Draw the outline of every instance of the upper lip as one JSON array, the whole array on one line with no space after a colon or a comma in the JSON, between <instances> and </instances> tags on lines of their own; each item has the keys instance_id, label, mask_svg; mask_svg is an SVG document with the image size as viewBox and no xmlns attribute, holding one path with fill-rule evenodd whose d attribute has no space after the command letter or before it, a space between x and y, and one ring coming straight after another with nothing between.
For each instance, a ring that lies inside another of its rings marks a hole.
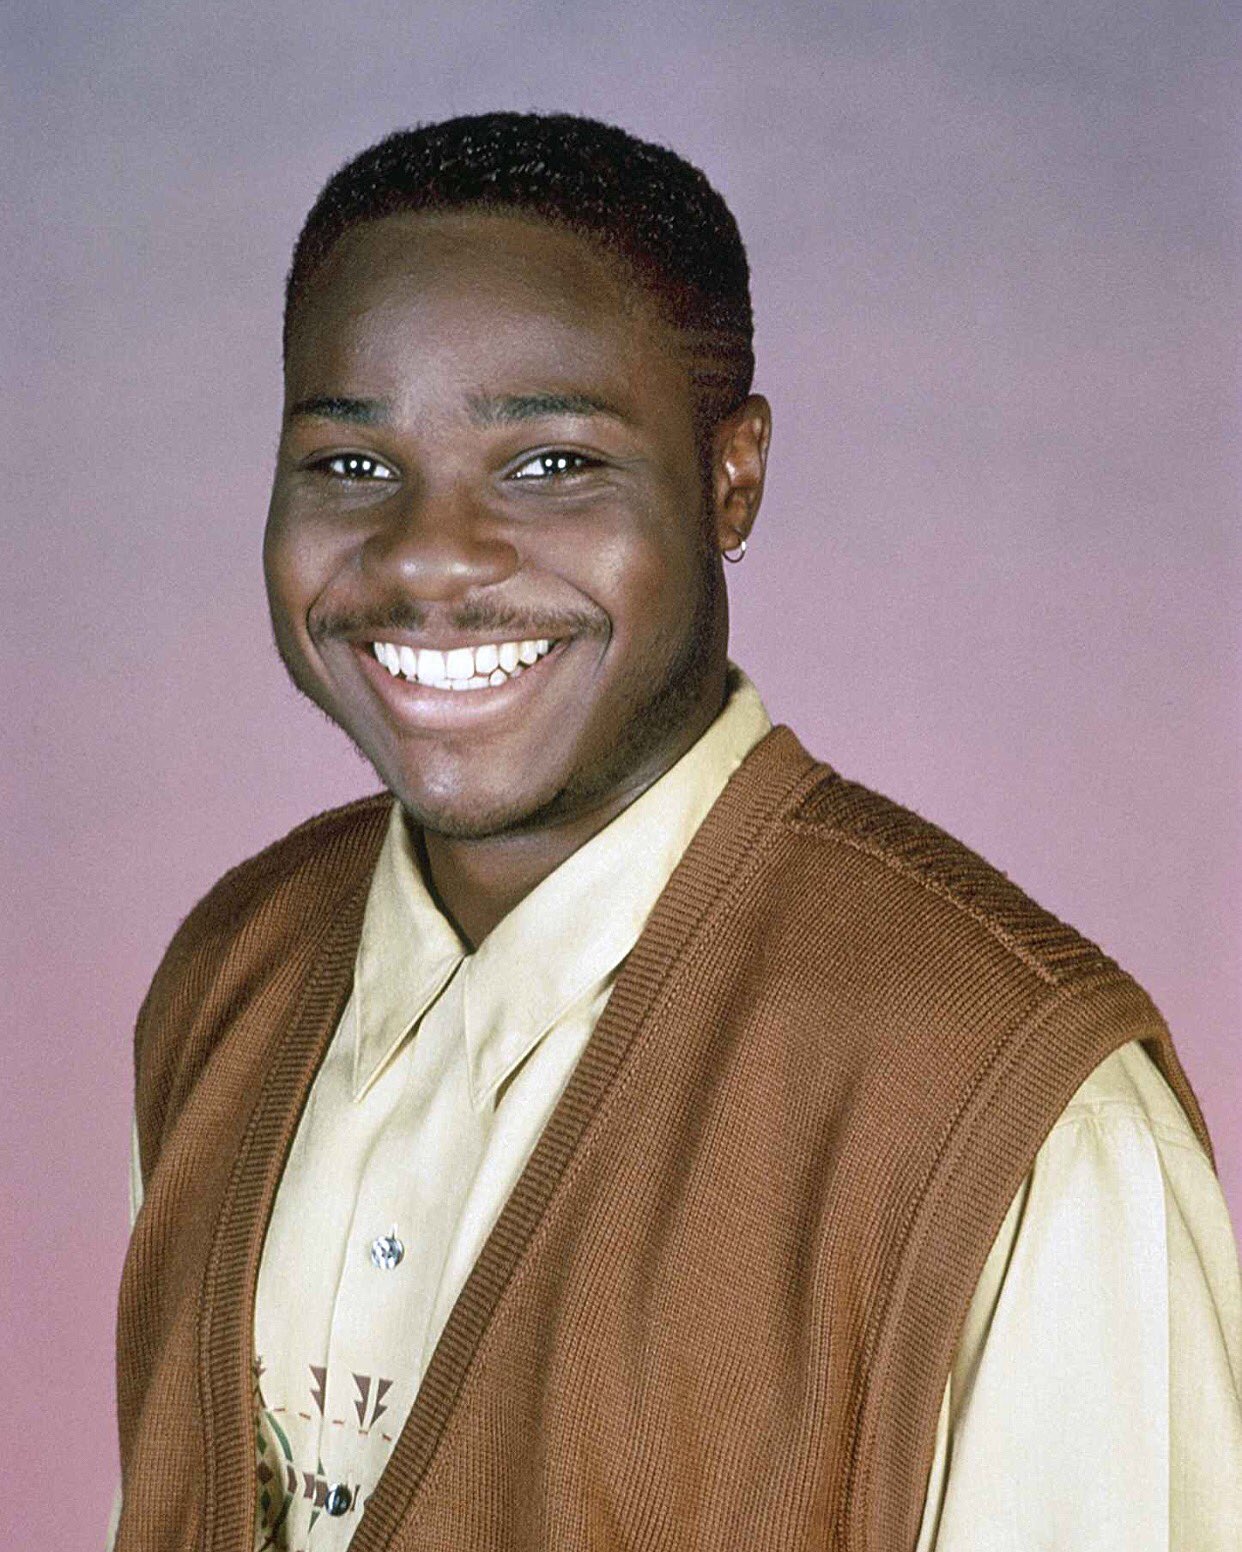
<instances>
[{"instance_id":1,"label":"upper lip","mask_svg":"<svg viewBox=\"0 0 1242 1552\"><path fill-rule=\"evenodd\" d=\"M390 643L398 647L408 646L415 650L437 650L446 651L464 647L475 648L485 645L545 639L553 643L565 638L565 634L541 630L510 631L509 633L491 632L484 634L448 630L434 635L401 631L390 631L383 628L363 633L351 633L346 639L354 646L365 649L375 642Z\"/></svg>"}]
</instances>

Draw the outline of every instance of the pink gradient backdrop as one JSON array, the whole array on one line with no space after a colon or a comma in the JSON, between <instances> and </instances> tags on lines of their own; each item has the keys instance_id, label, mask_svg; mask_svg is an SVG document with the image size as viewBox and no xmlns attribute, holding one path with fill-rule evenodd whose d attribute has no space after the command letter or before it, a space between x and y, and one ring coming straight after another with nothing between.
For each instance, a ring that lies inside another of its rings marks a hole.
<instances>
[{"instance_id":1,"label":"pink gradient backdrop","mask_svg":"<svg viewBox=\"0 0 1242 1552\"><path fill-rule=\"evenodd\" d=\"M287 688L268 640L258 550L279 401L279 291L293 233L322 179L346 156L394 125L486 106L565 107L611 117L700 161L733 203L753 255L760 371L777 423L770 495L746 565L732 572L736 655L815 752L957 832L1136 972L1168 1016L1214 1131L1235 1222L1242 1207L1239 1023L1238 553L1232 432L1236 261L1230 137L1238 51L1222 6L1137 4L745 5L486 3L456 9L400 4L25 4L3 22L10 111L4 265L7 507L3 568L5 747L5 1263L7 1546L89 1547L100 1541L115 1467L112 1381L113 1295L125 1246L131 1019L179 917L223 870L309 813L375 784L341 738Z\"/></svg>"}]
</instances>

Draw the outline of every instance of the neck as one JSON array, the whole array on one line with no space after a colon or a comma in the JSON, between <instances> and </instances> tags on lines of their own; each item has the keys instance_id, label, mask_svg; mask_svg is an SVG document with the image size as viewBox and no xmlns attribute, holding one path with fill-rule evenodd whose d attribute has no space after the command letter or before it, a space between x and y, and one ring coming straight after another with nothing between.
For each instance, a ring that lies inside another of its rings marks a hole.
<instances>
[{"instance_id":1,"label":"neck","mask_svg":"<svg viewBox=\"0 0 1242 1552\"><path fill-rule=\"evenodd\" d=\"M656 782L699 738L722 708L723 693L719 704L709 704L678 730L678 738L664 745L603 800L588 809L537 828L468 839L425 831L416 836L432 896L473 950L493 927L559 866Z\"/></svg>"}]
</instances>

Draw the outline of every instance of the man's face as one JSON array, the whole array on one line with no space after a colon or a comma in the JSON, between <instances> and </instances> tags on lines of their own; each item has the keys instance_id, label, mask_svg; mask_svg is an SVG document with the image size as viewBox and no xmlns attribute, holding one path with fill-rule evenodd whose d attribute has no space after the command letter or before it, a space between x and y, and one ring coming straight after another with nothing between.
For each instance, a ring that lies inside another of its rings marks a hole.
<instances>
[{"instance_id":1,"label":"man's face","mask_svg":"<svg viewBox=\"0 0 1242 1552\"><path fill-rule=\"evenodd\" d=\"M351 231L334 248L295 311L286 368L286 412L263 552L277 647L297 686L350 735L417 823L444 835L482 837L578 817L645 787L702 731L723 701L727 617L717 549L734 541L725 502L705 502L687 368L672 334L590 243L561 229L504 215L391 216Z\"/></svg>"}]
</instances>

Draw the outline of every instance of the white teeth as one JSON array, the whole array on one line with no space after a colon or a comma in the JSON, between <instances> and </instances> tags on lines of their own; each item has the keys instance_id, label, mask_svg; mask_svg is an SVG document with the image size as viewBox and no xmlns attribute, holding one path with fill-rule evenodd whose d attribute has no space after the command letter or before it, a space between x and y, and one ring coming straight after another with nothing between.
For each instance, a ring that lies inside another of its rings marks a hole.
<instances>
[{"instance_id":1,"label":"white teeth","mask_svg":"<svg viewBox=\"0 0 1242 1552\"><path fill-rule=\"evenodd\" d=\"M418 676L419 684L438 684L444 677L444 652L435 652L427 647L419 647L418 658Z\"/></svg>"},{"instance_id":2,"label":"white teeth","mask_svg":"<svg viewBox=\"0 0 1242 1552\"><path fill-rule=\"evenodd\" d=\"M443 682L446 677L444 653L433 649L420 649L418 653L418 680L425 685L434 685Z\"/></svg>"},{"instance_id":3,"label":"white teeth","mask_svg":"<svg viewBox=\"0 0 1242 1552\"><path fill-rule=\"evenodd\" d=\"M402 675L409 681L440 689L467 690L498 686L517 676L549 652L553 643L547 638L517 642L486 643L474 648L461 647L443 651L436 649L415 649L410 646L378 641L371 644L375 657L393 676Z\"/></svg>"}]
</instances>

